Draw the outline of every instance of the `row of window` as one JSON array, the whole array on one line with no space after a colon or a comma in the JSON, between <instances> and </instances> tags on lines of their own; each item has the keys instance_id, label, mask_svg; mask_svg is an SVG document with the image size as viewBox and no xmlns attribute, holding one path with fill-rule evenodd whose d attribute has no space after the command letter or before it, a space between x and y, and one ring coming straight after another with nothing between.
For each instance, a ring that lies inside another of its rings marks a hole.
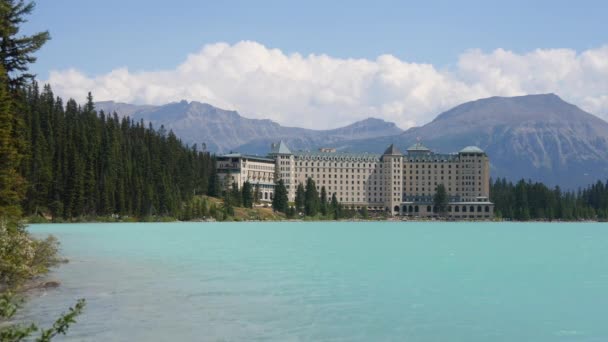
<instances>
[{"instance_id":1,"label":"row of window","mask_svg":"<svg viewBox=\"0 0 608 342\"><path fill-rule=\"evenodd\" d=\"M443 168L446 164L442 164L437 162L429 162L420 164L416 163L408 163L407 160L403 162L395 160L393 160L390 166L396 167L403 165L410 168L425 168L425 166L430 169L432 165L435 168ZM357 167L359 168L364 167L373 168L377 167L381 168L389 164L383 163L355 163L333 162L333 167ZM483 160L479 159L477 160L459 160L448 163L446 168L450 168L455 164L455 168L459 168L459 165L463 165L463 168L475 167L475 164L480 165ZM313 161L309 162L307 161L297 160L294 164L297 166L311 166L328 167L332 166L332 162L326 161ZM280 165L291 164L286 161Z\"/></svg>"},{"instance_id":2,"label":"row of window","mask_svg":"<svg viewBox=\"0 0 608 342\"><path fill-rule=\"evenodd\" d=\"M487 213L490 212L490 205L448 205L447 210L449 213L453 212L457 213L462 212L462 213L469 212L476 212L480 213L483 212ZM395 212L400 212L407 213L418 213L425 206L411 205L404 205L403 207L397 206L393 207ZM429 212L437 213L438 211L436 206L426 205L426 212L431 213Z\"/></svg>"},{"instance_id":3,"label":"row of window","mask_svg":"<svg viewBox=\"0 0 608 342\"><path fill-rule=\"evenodd\" d=\"M250 163L245 167L250 170L261 170L270 171L274 170L275 167L274 164L268 165L258 164L254 164Z\"/></svg>"},{"instance_id":4,"label":"row of window","mask_svg":"<svg viewBox=\"0 0 608 342\"><path fill-rule=\"evenodd\" d=\"M330 179L332 174L341 173L361 173L365 174L369 173L370 175L374 174L383 173L381 169L377 173L376 170L358 169L340 169L334 172L331 168L328 170L322 170L318 167L316 170L317 173L322 173L323 177L325 177L325 174L329 174ZM435 169L432 173L429 169L426 173L425 170L416 170L411 172L412 175L424 174L445 174L443 169L438 173ZM300 173L307 172L315 172L315 168L296 168L296 172ZM393 177L397 177L402 172L399 170L393 172ZM461 174L475 175L475 172L467 172L463 170ZM291 169L283 167L279 167L281 171L291 171ZM483 170L479 169L477 174L481 175ZM408 172L404 170L404 176L408 174ZM458 175L460 171L456 171L455 174ZM452 174L450 169L447 174ZM469 177L475 177L473 176L466 176ZM395 173L398 175L394 175Z\"/></svg>"}]
</instances>

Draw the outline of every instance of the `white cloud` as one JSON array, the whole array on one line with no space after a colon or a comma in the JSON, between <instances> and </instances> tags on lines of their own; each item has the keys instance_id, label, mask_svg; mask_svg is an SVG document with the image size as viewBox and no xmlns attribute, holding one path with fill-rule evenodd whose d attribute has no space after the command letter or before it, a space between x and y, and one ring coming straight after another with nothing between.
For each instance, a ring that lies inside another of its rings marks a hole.
<instances>
[{"instance_id":1,"label":"white cloud","mask_svg":"<svg viewBox=\"0 0 608 342\"><path fill-rule=\"evenodd\" d=\"M501 49L488 53L472 49L461 55L455 68L443 71L430 64L409 63L390 55L382 55L373 60L335 58L325 55L286 54L277 49L270 49L256 42L244 41L233 45L219 43L206 45L197 53L192 54L173 70L142 72L131 72L125 68L118 68L107 74L88 77L78 70L71 69L51 72L48 81L58 95L82 100L90 89L96 99L143 104L161 104L184 99L205 102L226 109L235 109L248 117L272 119L284 125L324 128L335 127L371 116L393 121L403 128L426 123L442 111L463 102L489 96L507 96L552 92L594 114L608 120L608 46L579 52L568 49L548 49L519 54Z\"/></svg>"}]
</instances>

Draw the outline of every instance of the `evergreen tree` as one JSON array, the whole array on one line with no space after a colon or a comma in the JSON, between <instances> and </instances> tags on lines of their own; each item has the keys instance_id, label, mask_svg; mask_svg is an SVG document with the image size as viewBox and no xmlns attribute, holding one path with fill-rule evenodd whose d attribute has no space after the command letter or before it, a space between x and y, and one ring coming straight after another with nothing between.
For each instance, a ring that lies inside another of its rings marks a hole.
<instances>
[{"instance_id":1,"label":"evergreen tree","mask_svg":"<svg viewBox=\"0 0 608 342\"><path fill-rule=\"evenodd\" d=\"M295 208L297 213L304 212L306 196L305 195L305 191L304 186L300 182L296 190L295 201Z\"/></svg>"},{"instance_id":2,"label":"evergreen tree","mask_svg":"<svg viewBox=\"0 0 608 342\"><path fill-rule=\"evenodd\" d=\"M35 75L28 72L29 64L34 63L37 59L34 55L50 38L48 31L40 32L34 34L30 36L19 35L21 25L26 22L25 16L30 15L35 6L35 2L26 2L22 0L2 0L0 3L0 33L1 37L0 44L0 62L2 65L5 76L9 76L7 80L8 84L11 89L16 89L26 85Z\"/></svg>"},{"instance_id":3,"label":"evergreen tree","mask_svg":"<svg viewBox=\"0 0 608 342\"><path fill-rule=\"evenodd\" d=\"M242 201L243 207L250 208L252 208L254 200L253 199L253 191L251 183L247 181L243 184L242 191Z\"/></svg>"},{"instance_id":4,"label":"evergreen tree","mask_svg":"<svg viewBox=\"0 0 608 342\"><path fill-rule=\"evenodd\" d=\"M336 196L336 193L333 193L331 201L330 209L334 219L337 220L340 218L341 210L341 209Z\"/></svg>"},{"instance_id":5,"label":"evergreen tree","mask_svg":"<svg viewBox=\"0 0 608 342\"><path fill-rule=\"evenodd\" d=\"M305 191L305 202L304 204L305 208L305 212L307 216L315 216L319 211L320 204L320 200L318 192L316 188L316 185L313 179L309 177L306 184Z\"/></svg>"},{"instance_id":6,"label":"evergreen tree","mask_svg":"<svg viewBox=\"0 0 608 342\"><path fill-rule=\"evenodd\" d=\"M238 207L243 206L242 200L242 196L241 191L239 191L237 183L236 182L231 185L229 193L230 199L230 201L233 205Z\"/></svg>"},{"instance_id":7,"label":"evergreen tree","mask_svg":"<svg viewBox=\"0 0 608 342\"><path fill-rule=\"evenodd\" d=\"M50 168L50 156L53 152L54 140L47 139L52 133L52 129L45 117L40 116L38 110L33 111L26 105L32 101L51 107L47 99L40 99L36 83L28 92L23 86L33 75L27 73L29 64L37 60L33 55L48 39L48 31L30 36L18 36L20 24L25 22L24 16L31 13L34 5L23 1L7 0L0 0L0 202L0 340L5 341L34 340L33 333L40 334L36 341L49 341L59 334L66 334L69 327L83 310L85 303L82 299L67 313L60 316L50 329L41 329L33 324L16 324L12 322L19 306L9 291L16 289L25 282L45 274L58 260L57 254L58 248L56 239L50 237L45 240L38 240L29 235L21 221L22 210L20 203L27 195L33 206L44 205L51 200L49 186L53 179ZM24 178L30 178L32 185L28 186ZM25 158L33 155L35 159Z\"/></svg>"},{"instance_id":8,"label":"evergreen tree","mask_svg":"<svg viewBox=\"0 0 608 342\"><path fill-rule=\"evenodd\" d=\"M448 201L448 195L444 185L440 183L437 187L436 190L435 194L433 198L433 204L437 211L441 216L443 216L447 213Z\"/></svg>"},{"instance_id":9,"label":"evergreen tree","mask_svg":"<svg viewBox=\"0 0 608 342\"><path fill-rule=\"evenodd\" d=\"M215 165L214 164L211 168L211 174L209 182L209 188L207 192L208 195L212 197L219 197L221 194L221 183L215 167Z\"/></svg>"},{"instance_id":10,"label":"evergreen tree","mask_svg":"<svg viewBox=\"0 0 608 342\"><path fill-rule=\"evenodd\" d=\"M275 186L274 196L272 202L273 210L284 213L287 213L289 208L288 205L288 194L283 180L281 178Z\"/></svg>"},{"instance_id":11,"label":"evergreen tree","mask_svg":"<svg viewBox=\"0 0 608 342\"><path fill-rule=\"evenodd\" d=\"M19 149L20 145L18 132L16 130L16 123L17 119L13 111L12 100L8 93L7 84L7 78L0 65L0 225L4 228L9 220L15 220L19 218L21 213L20 202L24 195L25 185L23 177L19 173L21 163L23 156Z\"/></svg>"},{"instance_id":12,"label":"evergreen tree","mask_svg":"<svg viewBox=\"0 0 608 342\"><path fill-rule=\"evenodd\" d=\"M607 202L608 191L603 182L597 182L577 192L564 191L558 186L551 189L541 183L534 183L521 180L515 185L503 179L498 179L491 183L491 199L495 205L495 213L503 218L520 220L539 219L552 220L603 219L608 208Z\"/></svg>"},{"instance_id":13,"label":"evergreen tree","mask_svg":"<svg viewBox=\"0 0 608 342\"><path fill-rule=\"evenodd\" d=\"M234 216L234 201L235 197L233 192L231 191L227 191L224 193L222 211L224 219L230 216Z\"/></svg>"},{"instance_id":14,"label":"evergreen tree","mask_svg":"<svg viewBox=\"0 0 608 342\"><path fill-rule=\"evenodd\" d=\"M320 207L321 212L323 216L327 215L328 213L328 201L327 194L325 186L322 186L321 190Z\"/></svg>"},{"instance_id":15,"label":"evergreen tree","mask_svg":"<svg viewBox=\"0 0 608 342\"><path fill-rule=\"evenodd\" d=\"M214 168L214 157L182 144L172 132L160 133L140 122L135 122L126 117L119 120L118 116L95 112L92 94L88 96L87 104L81 108L73 99L67 102L65 108L61 99L55 98L49 86L44 87L42 93L38 94L37 83L24 89L23 105L25 116L25 133L31 141L26 151L30 157L27 163L20 163L20 171L27 178L28 184L26 196L22 204L26 214L48 214L55 218L69 220L76 217L114 214L136 216L165 215L180 216L185 207L181 205L191 200L194 195L208 192ZM19 146L15 131L11 142L19 153ZM23 183L12 181L12 187ZM1 126L6 127L8 121L3 120ZM1 115L12 114L3 110Z\"/></svg>"},{"instance_id":16,"label":"evergreen tree","mask_svg":"<svg viewBox=\"0 0 608 342\"><path fill-rule=\"evenodd\" d=\"M515 218L518 220L526 220L530 219L530 213L528 205L528 199L527 190L528 184L524 180L520 180L517 184L515 188Z\"/></svg>"}]
</instances>

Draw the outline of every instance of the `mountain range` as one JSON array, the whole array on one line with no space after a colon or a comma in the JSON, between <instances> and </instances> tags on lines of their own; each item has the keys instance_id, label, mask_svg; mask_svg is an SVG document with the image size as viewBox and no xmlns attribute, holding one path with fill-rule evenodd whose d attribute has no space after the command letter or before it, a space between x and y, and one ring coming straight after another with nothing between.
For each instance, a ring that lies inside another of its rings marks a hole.
<instances>
[{"instance_id":1,"label":"mountain range","mask_svg":"<svg viewBox=\"0 0 608 342\"><path fill-rule=\"evenodd\" d=\"M167 130L171 129L184 141L191 144L195 143L199 146L206 145L207 150L218 153L223 153L234 151L256 154L267 154L272 143L283 139L293 150L304 150L313 149L329 144L336 144L358 139L374 138L399 134L404 132L394 124L380 119L369 118L341 128L326 130L317 130L294 127L286 127L268 119L252 119L242 117L238 112L220 109L205 103L184 101L158 106L140 106L110 101L96 102L96 108L107 113L115 112L120 115L126 115L138 120L142 119L153 124L158 129L162 124Z\"/></svg>"},{"instance_id":2,"label":"mountain range","mask_svg":"<svg viewBox=\"0 0 608 342\"><path fill-rule=\"evenodd\" d=\"M475 145L485 150L490 157L492 177L504 177L511 180L526 179L541 181L550 186L558 185L567 189L572 189L608 178L608 123L564 101L555 94L541 94L512 97L493 97L465 103L440 114L428 124L403 131L393 123L379 119L371 118L340 128L329 130L315 130L282 126L274 121L244 118L234 111L226 111L204 103L183 101L160 106L141 106L111 102L97 102L97 109L129 116L151 122L156 128L163 124L166 129L171 129L183 140L189 143L206 144L208 150L220 153L235 151L256 154L267 154L271 142L283 139L292 150L311 150L321 147L334 147L341 151L362 151L380 153L392 142L404 150L419 139L428 147L437 152L448 153L456 152L464 146Z\"/></svg>"}]
</instances>

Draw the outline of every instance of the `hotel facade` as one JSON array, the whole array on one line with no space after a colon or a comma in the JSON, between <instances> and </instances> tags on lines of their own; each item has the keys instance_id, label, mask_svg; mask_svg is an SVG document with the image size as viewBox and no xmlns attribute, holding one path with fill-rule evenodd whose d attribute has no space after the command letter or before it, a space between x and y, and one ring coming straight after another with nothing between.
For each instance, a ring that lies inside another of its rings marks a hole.
<instances>
[{"instance_id":1,"label":"hotel facade","mask_svg":"<svg viewBox=\"0 0 608 342\"><path fill-rule=\"evenodd\" d=\"M217 167L219 178L226 188L235 183L240 189L246 180L259 187L262 201L272 201L275 182L282 178L287 189L289 201L294 201L298 184L305 184L308 177L313 179L319 191L324 186L329 198L335 194L339 202L346 207L356 209L366 207L368 211L383 211L400 216L425 217L438 215L432 199L439 184L443 184L447 192L449 200L447 215L453 218L493 218L494 206L489 200L489 158L479 147L469 146L453 154L441 154L433 152L419 143L409 147L404 154L395 145L390 145L383 154L337 152L333 149L321 149L315 152L305 151L292 152L283 141L271 145L271 151L267 158L233 153L217 157Z\"/></svg>"}]
</instances>

